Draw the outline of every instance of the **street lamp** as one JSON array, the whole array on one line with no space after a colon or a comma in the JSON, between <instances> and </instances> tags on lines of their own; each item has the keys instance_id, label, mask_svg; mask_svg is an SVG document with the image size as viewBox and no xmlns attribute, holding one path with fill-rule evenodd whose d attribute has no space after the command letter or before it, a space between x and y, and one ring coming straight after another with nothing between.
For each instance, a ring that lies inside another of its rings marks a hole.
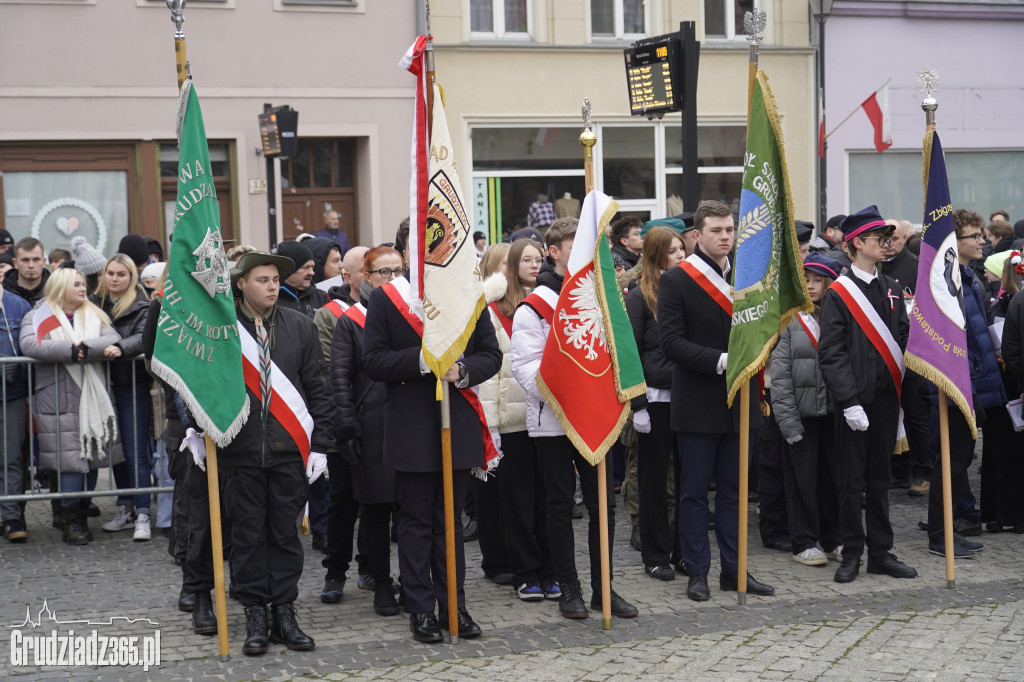
<instances>
[{"instance_id":1,"label":"street lamp","mask_svg":"<svg viewBox=\"0 0 1024 682\"><path fill-rule=\"evenodd\" d=\"M832 12L833 0L809 0L810 10L812 15L818 23L818 77L820 117L821 122L820 127L824 127L825 111L825 24ZM827 142L823 139L818 142L822 147L822 154L818 160L819 170L819 234L823 233L828 220L827 205ZM821 132L822 138L825 134Z\"/></svg>"}]
</instances>

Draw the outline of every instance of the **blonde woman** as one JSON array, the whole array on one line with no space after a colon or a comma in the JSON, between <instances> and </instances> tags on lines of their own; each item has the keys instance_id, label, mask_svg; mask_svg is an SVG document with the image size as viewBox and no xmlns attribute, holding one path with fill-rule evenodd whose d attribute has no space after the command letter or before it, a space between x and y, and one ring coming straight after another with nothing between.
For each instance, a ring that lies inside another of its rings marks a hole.
<instances>
[{"instance_id":1,"label":"blonde woman","mask_svg":"<svg viewBox=\"0 0 1024 682\"><path fill-rule=\"evenodd\" d=\"M65 492L83 492L94 488L99 468L106 466L117 433L115 412L105 385L103 368L95 362L104 359L104 351L120 339L104 311L88 300L84 274L69 268L60 268L50 276L43 290L44 298L23 320L20 336L21 349L25 355L43 361L36 368L34 412L38 431L41 468L60 472L60 491ZM64 514L63 542L73 545L85 545L93 538L87 524L86 503L79 498L61 500Z\"/></svg>"},{"instance_id":2,"label":"blonde woman","mask_svg":"<svg viewBox=\"0 0 1024 682\"><path fill-rule=\"evenodd\" d=\"M152 408L149 393L152 382L143 361L133 359L142 353L142 335L149 305L149 300L144 288L139 284L136 266L127 255L118 253L112 256L105 264L93 299L110 318L121 339L103 350L103 356L112 360L110 367L111 391L117 414L125 461L112 468L117 489L145 488L151 485L151 455L148 435ZM134 541L148 541L151 537L150 511L151 499L149 494L139 494L118 498L119 510L112 520L102 526L104 531L111 532L134 529Z\"/></svg>"}]
</instances>

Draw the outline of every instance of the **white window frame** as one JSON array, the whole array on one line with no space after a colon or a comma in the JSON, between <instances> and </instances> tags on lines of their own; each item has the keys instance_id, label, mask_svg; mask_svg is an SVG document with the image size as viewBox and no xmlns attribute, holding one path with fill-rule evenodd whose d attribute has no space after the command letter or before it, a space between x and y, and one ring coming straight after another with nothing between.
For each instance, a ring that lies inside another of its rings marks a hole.
<instances>
[{"instance_id":1,"label":"white window frame","mask_svg":"<svg viewBox=\"0 0 1024 682\"><path fill-rule=\"evenodd\" d=\"M490 0L492 4L493 31L472 31L471 0L467 0L466 15L470 23L470 39L525 41L532 40L533 30L533 0L526 0L527 24L526 32L505 32L505 0Z\"/></svg>"},{"instance_id":2,"label":"white window frame","mask_svg":"<svg viewBox=\"0 0 1024 682\"><path fill-rule=\"evenodd\" d=\"M612 0L613 4L613 35L605 34L597 34L593 32L593 24L591 16L591 36L594 41L611 40L621 41L625 40L632 41L647 37L650 33L651 20L650 11L650 0L643 0L643 11L645 32L641 33L624 33L624 15L623 2L626 0ZM588 0L588 12L591 12L591 4Z\"/></svg>"},{"instance_id":3,"label":"white window frame","mask_svg":"<svg viewBox=\"0 0 1024 682\"><path fill-rule=\"evenodd\" d=\"M707 33L706 29L707 25L705 20L705 38L712 40L726 40L730 41L741 40L745 40L745 34L736 34L735 30L735 26L737 18L735 14L736 10L734 0L717 0L724 5L725 13L725 35ZM762 0L754 0L754 10L760 9L762 4ZM766 37L769 30L767 26L765 31Z\"/></svg>"}]
</instances>

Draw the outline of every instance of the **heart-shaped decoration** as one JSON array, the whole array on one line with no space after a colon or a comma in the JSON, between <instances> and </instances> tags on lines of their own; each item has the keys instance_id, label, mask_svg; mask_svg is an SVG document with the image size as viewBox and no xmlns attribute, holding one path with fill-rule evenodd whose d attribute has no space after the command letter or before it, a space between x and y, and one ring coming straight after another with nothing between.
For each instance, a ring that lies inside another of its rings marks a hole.
<instances>
[{"instance_id":1,"label":"heart-shaped decoration","mask_svg":"<svg viewBox=\"0 0 1024 682\"><path fill-rule=\"evenodd\" d=\"M57 229L69 237L80 227L80 219L76 216L73 215L68 217L62 216L56 220L56 225Z\"/></svg>"}]
</instances>

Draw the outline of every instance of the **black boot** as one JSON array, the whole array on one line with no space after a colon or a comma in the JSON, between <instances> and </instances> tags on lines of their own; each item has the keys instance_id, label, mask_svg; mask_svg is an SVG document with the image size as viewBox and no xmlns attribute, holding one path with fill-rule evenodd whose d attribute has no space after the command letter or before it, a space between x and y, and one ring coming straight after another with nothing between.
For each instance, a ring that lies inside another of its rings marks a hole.
<instances>
[{"instance_id":1,"label":"black boot","mask_svg":"<svg viewBox=\"0 0 1024 682\"><path fill-rule=\"evenodd\" d=\"M81 500L78 504L80 511L80 516L81 522L84 527L85 533L88 541L93 541L94 539L92 532L88 525L89 510L90 502L87 500Z\"/></svg>"},{"instance_id":2,"label":"black boot","mask_svg":"<svg viewBox=\"0 0 1024 682\"><path fill-rule=\"evenodd\" d=\"M588 617L589 613L586 608L583 599L581 586L578 580L560 583L561 589L561 596L559 600L559 611L563 617L571 619L583 619Z\"/></svg>"},{"instance_id":3,"label":"black boot","mask_svg":"<svg viewBox=\"0 0 1024 682\"><path fill-rule=\"evenodd\" d=\"M86 545L90 540L87 526L84 515L81 511L80 505L76 503L68 507L63 507L63 517L64 521L63 532L63 542L70 545Z\"/></svg>"},{"instance_id":4,"label":"black boot","mask_svg":"<svg viewBox=\"0 0 1024 682\"><path fill-rule=\"evenodd\" d=\"M199 591L195 595L194 609L192 613L192 617L193 629L195 633L205 635L216 634L218 630L216 616L214 611L210 591Z\"/></svg>"},{"instance_id":5,"label":"black boot","mask_svg":"<svg viewBox=\"0 0 1024 682\"><path fill-rule=\"evenodd\" d=\"M178 610L184 612L192 612L195 607L195 594L185 592L183 587L179 593L178 604Z\"/></svg>"},{"instance_id":6,"label":"black boot","mask_svg":"<svg viewBox=\"0 0 1024 682\"><path fill-rule=\"evenodd\" d=\"M63 530L65 517L64 514L64 509L60 500L55 499L51 500L52 520L52 527L59 530Z\"/></svg>"},{"instance_id":7,"label":"black boot","mask_svg":"<svg viewBox=\"0 0 1024 682\"><path fill-rule=\"evenodd\" d=\"M265 654L269 646L267 632L267 614L265 606L258 605L245 607L246 623L246 638L242 650L244 654L252 656Z\"/></svg>"},{"instance_id":8,"label":"black boot","mask_svg":"<svg viewBox=\"0 0 1024 682\"><path fill-rule=\"evenodd\" d=\"M377 615L384 616L391 616L399 614L401 609L395 597L392 579L375 583L374 592L374 609Z\"/></svg>"},{"instance_id":9,"label":"black boot","mask_svg":"<svg viewBox=\"0 0 1024 682\"><path fill-rule=\"evenodd\" d=\"M270 639L275 642L284 643L288 649L301 651L315 649L315 643L313 639L301 631L297 625L294 606L290 603L281 605L271 605L273 622L270 633Z\"/></svg>"}]
</instances>

